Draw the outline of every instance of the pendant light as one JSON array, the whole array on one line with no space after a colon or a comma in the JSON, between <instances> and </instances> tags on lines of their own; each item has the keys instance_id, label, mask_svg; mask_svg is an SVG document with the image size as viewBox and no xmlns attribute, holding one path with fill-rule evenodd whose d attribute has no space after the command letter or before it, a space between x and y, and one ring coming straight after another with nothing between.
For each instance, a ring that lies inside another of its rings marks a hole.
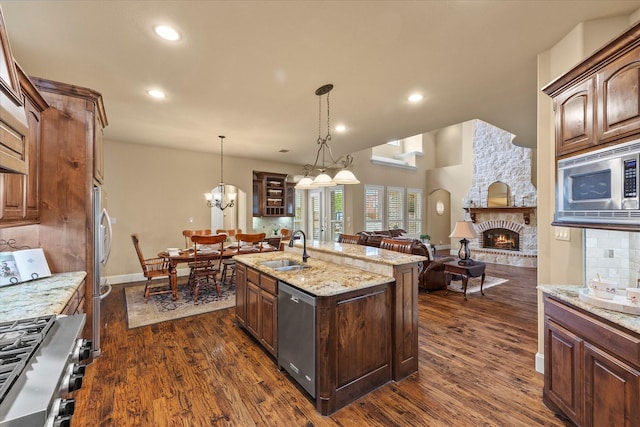
<instances>
[{"instance_id":1,"label":"pendant light","mask_svg":"<svg viewBox=\"0 0 640 427\"><path fill-rule=\"evenodd\" d=\"M216 207L223 211L227 208L231 208L235 206L236 193L234 192L226 193L226 190L223 177L223 143L225 136L219 135L221 147L220 156L220 174L221 176L219 185L210 193L205 193L205 197L207 200L207 206L212 207Z\"/></svg>"},{"instance_id":2,"label":"pendant light","mask_svg":"<svg viewBox=\"0 0 640 427\"><path fill-rule=\"evenodd\" d=\"M313 188L334 186L340 184L358 184L359 182L353 173L347 169L352 163L353 158L350 154L346 155L344 159L340 158L337 161L333 156L331 149L327 142L331 141L330 124L330 112L329 93L333 88L333 84L326 84L317 89L315 93L318 97L318 134L317 143L319 146L313 166L309 165L304 166L305 176L296 184L295 188L300 189L313 189ZM327 150L332 162L330 166L342 163L343 169L333 178L326 173L325 156ZM327 131L326 136L322 137L321 125L322 119L322 96L326 94L327 104ZM312 179L309 175L311 171L317 168L321 173ZM322 154L322 160L321 167L318 168L318 162L320 158L320 154Z\"/></svg>"}]
</instances>

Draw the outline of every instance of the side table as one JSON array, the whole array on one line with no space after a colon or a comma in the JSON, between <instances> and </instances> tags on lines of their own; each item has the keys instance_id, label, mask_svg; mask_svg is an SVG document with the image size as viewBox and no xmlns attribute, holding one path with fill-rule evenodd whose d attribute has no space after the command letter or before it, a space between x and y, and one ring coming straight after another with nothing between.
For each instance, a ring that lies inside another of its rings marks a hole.
<instances>
[{"instance_id":1,"label":"side table","mask_svg":"<svg viewBox=\"0 0 640 427\"><path fill-rule=\"evenodd\" d=\"M465 300L467 300L466 294L468 281L469 277L481 277L481 287L480 285L481 294L484 295L483 290L483 286L485 278L485 272L486 264L482 262L474 261L474 263L470 265L462 265L458 264L458 260L445 262L445 272L447 289L450 284L453 275L458 275L462 276L463 286L463 295Z\"/></svg>"}]
</instances>

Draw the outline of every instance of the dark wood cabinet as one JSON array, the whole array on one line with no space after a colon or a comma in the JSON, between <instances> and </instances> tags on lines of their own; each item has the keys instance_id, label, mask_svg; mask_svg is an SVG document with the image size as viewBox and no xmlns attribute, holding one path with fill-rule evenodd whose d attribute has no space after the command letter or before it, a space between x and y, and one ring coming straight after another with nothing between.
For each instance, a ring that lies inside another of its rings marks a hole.
<instances>
[{"instance_id":1,"label":"dark wood cabinet","mask_svg":"<svg viewBox=\"0 0 640 427\"><path fill-rule=\"evenodd\" d=\"M253 210L253 216L264 217L277 217L294 216L293 205L290 207L286 205L290 201L288 192L290 187L287 184L287 174L263 172L254 172L255 177L254 181Z\"/></svg>"},{"instance_id":2,"label":"dark wood cabinet","mask_svg":"<svg viewBox=\"0 0 640 427\"><path fill-rule=\"evenodd\" d=\"M277 283L276 279L237 262L236 281L236 318L239 324L245 327L263 346L273 357L277 356Z\"/></svg>"},{"instance_id":3,"label":"dark wood cabinet","mask_svg":"<svg viewBox=\"0 0 640 427\"><path fill-rule=\"evenodd\" d=\"M28 131L26 141L25 159L27 167L27 174L0 174L0 227L7 227L37 223L40 218L40 188L39 184L40 176L39 172L40 156L41 122L41 115L48 105L26 75L17 66L22 96L28 124Z\"/></svg>"},{"instance_id":4,"label":"dark wood cabinet","mask_svg":"<svg viewBox=\"0 0 640 427\"><path fill-rule=\"evenodd\" d=\"M9 41L1 9L0 12L0 133L0 172L28 174L28 123L24 106L24 99L21 93L19 78Z\"/></svg>"},{"instance_id":5,"label":"dark wood cabinet","mask_svg":"<svg viewBox=\"0 0 640 427\"><path fill-rule=\"evenodd\" d=\"M597 75L597 142L602 143L612 141L640 133L640 94L639 90L640 78L640 45L604 67Z\"/></svg>"},{"instance_id":6,"label":"dark wood cabinet","mask_svg":"<svg viewBox=\"0 0 640 427\"><path fill-rule=\"evenodd\" d=\"M544 294L545 328L545 378L543 398L546 405L568 417L579 426L593 426L610 425L630 427L640 425L640 341L640 335L605 321L594 315Z\"/></svg>"},{"instance_id":7,"label":"dark wood cabinet","mask_svg":"<svg viewBox=\"0 0 640 427\"><path fill-rule=\"evenodd\" d=\"M559 95L554 100L556 139L556 155L562 155L577 151L596 144L594 136L594 100L595 96L593 79L580 83Z\"/></svg>"},{"instance_id":8,"label":"dark wood cabinet","mask_svg":"<svg viewBox=\"0 0 640 427\"><path fill-rule=\"evenodd\" d=\"M554 101L556 144L556 156L561 157L583 150L588 150L598 146L626 142L640 136L640 24L636 24L569 71L543 88L544 93L552 97Z\"/></svg>"},{"instance_id":9,"label":"dark wood cabinet","mask_svg":"<svg viewBox=\"0 0 640 427\"><path fill-rule=\"evenodd\" d=\"M285 205L286 209L284 214L289 217L295 217L295 183L286 182L286 194Z\"/></svg>"},{"instance_id":10,"label":"dark wood cabinet","mask_svg":"<svg viewBox=\"0 0 640 427\"><path fill-rule=\"evenodd\" d=\"M41 134L40 189L41 204L40 225L45 232L40 232L39 244L47 250L47 259L52 272L86 271L87 286L84 311L88 315L84 335L90 338L92 329L93 298L94 235L93 188L100 182L96 179L95 160L97 151L101 149L102 126L106 126L107 122L101 94L91 89L32 77L31 80L49 106L41 115L42 130Z\"/></svg>"}]
</instances>

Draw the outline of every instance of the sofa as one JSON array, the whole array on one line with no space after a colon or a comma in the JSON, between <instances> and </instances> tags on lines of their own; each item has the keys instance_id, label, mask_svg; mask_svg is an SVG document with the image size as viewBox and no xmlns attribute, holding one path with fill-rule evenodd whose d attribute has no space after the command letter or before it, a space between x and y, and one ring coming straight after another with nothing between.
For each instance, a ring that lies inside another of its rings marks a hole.
<instances>
[{"instance_id":1,"label":"sofa","mask_svg":"<svg viewBox=\"0 0 640 427\"><path fill-rule=\"evenodd\" d=\"M446 288L446 279L444 271L445 267L443 263L456 260L456 258L448 256L439 256L435 255L435 251L431 250L419 240L413 238L414 242L412 254L424 256L428 258L422 267L419 274L419 289L427 292ZM401 238L405 230L399 229L371 232L362 231L355 234L362 236L359 243L368 246L379 247L382 239L391 237L396 238Z\"/></svg>"}]
</instances>

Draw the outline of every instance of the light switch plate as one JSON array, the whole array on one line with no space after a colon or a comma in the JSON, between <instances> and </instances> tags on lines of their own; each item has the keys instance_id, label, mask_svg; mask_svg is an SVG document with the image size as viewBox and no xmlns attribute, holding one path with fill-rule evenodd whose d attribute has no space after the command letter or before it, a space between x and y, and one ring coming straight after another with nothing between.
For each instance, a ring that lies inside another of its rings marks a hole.
<instances>
[{"instance_id":1,"label":"light switch plate","mask_svg":"<svg viewBox=\"0 0 640 427\"><path fill-rule=\"evenodd\" d=\"M554 227L555 233L555 238L556 240L565 241L570 241L570 229L567 227Z\"/></svg>"}]
</instances>

